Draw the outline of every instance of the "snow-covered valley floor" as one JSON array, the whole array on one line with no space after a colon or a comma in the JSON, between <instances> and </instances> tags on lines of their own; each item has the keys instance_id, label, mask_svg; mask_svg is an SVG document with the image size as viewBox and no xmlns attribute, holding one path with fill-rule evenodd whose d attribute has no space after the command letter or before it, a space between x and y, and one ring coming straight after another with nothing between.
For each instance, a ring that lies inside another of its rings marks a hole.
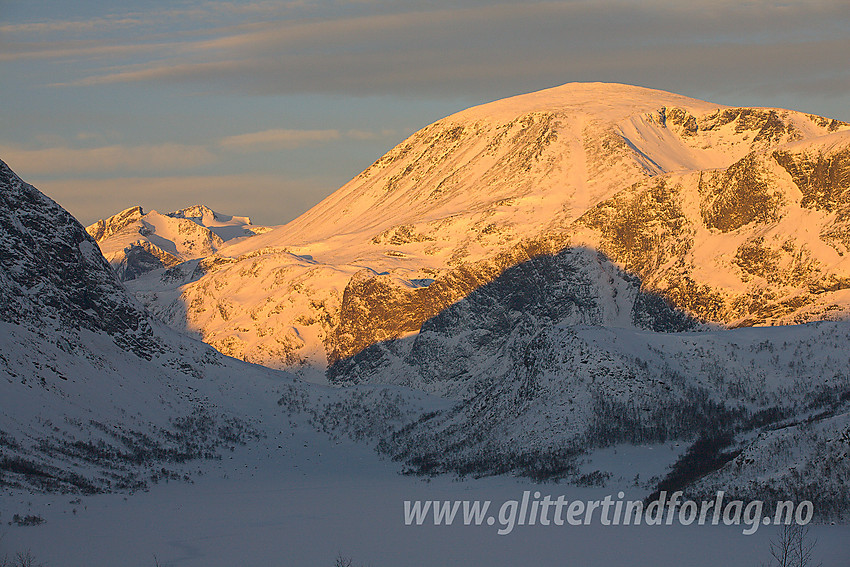
<instances>
[{"instance_id":1,"label":"snow-covered valley floor","mask_svg":"<svg viewBox=\"0 0 850 567\"><path fill-rule=\"evenodd\" d=\"M614 473L606 487L585 488L502 477L459 481L446 476L425 480L398 474L398 464L381 459L365 444L335 441L300 426L279 450L280 440L270 439L237 450L220 461L202 466L205 471L193 484L172 481L132 495L113 494L85 497L62 495L3 494L0 557L29 549L37 560L50 567L106 565L139 566L238 566L242 565L331 566L339 555L353 558L355 564L376 567L430 566L615 565L759 566L768 562L770 541L776 530L764 526L751 536L742 535L740 526L600 526L517 526L510 535L498 536L497 526L404 526L403 505L404 500L492 500L494 507L507 500L520 500L524 489L574 499L599 499L623 489L629 497L639 498L646 493L634 487L633 474L645 479L662 472L656 463L675 460L683 448L670 445L608 449L598 452L583 468ZM811 526L811 535L817 538L816 555L825 567L850 565L850 526ZM46 523L25 527L7 525L14 513L40 515Z\"/></svg>"}]
</instances>

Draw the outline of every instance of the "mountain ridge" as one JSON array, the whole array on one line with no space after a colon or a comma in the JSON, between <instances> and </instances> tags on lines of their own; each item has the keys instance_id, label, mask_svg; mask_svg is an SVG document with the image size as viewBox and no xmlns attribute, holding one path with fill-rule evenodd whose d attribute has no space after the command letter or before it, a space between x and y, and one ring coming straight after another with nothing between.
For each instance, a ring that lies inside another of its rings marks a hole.
<instances>
[{"instance_id":1,"label":"mountain ridge","mask_svg":"<svg viewBox=\"0 0 850 567\"><path fill-rule=\"evenodd\" d=\"M132 280L149 271L161 268L168 268L186 261L213 255L229 243L268 231L268 227L253 225L249 217L231 216L215 212L204 205L195 205L162 215L154 210L145 213L141 206L136 205L105 219L100 219L85 229L93 237L122 281Z\"/></svg>"},{"instance_id":2,"label":"mountain ridge","mask_svg":"<svg viewBox=\"0 0 850 567\"><path fill-rule=\"evenodd\" d=\"M201 262L153 272L130 284L138 298L174 328L192 333L229 355L319 378L326 366L375 342L417 332L421 323L531 254L554 252L571 245L602 250L614 263L639 276L648 290L659 293L696 317L724 325L780 324L843 317L850 303L847 287L850 270L841 238L847 201L844 145L850 124L783 109L728 107L640 87L598 84L570 84L467 109L438 121L413 134L332 195L289 224L227 246ZM817 199L832 199L831 212L809 207L800 186ZM780 293L768 289L777 277L784 278Z\"/></svg>"}]
</instances>

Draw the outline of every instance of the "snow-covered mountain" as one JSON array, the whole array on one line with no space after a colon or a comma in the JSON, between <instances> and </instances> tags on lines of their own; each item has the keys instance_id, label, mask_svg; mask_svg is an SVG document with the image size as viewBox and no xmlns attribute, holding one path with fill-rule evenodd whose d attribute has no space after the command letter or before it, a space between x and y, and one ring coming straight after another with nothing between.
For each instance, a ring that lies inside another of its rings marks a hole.
<instances>
[{"instance_id":1,"label":"snow-covered mountain","mask_svg":"<svg viewBox=\"0 0 850 567\"><path fill-rule=\"evenodd\" d=\"M721 489L742 499L815 499L820 517L848 517L850 481L850 371L850 322L821 322L802 325L726 329L708 328L676 310L660 296L642 291L640 281L615 267L599 252L574 247L553 255L540 255L511 268L425 322L417 335L378 343L332 365L328 377L337 384L396 384L444 396L454 401L452 408L429 414L384 439L380 448L418 474L458 473L463 475L518 474L540 478L561 477L584 483L581 461L598 449L619 444L694 443L701 440L719 454L699 454L711 466L700 471L700 463L679 465L685 472L674 486L695 497L706 497ZM651 491L658 479L644 486Z\"/></svg>"},{"instance_id":2,"label":"snow-covered mountain","mask_svg":"<svg viewBox=\"0 0 850 567\"><path fill-rule=\"evenodd\" d=\"M442 119L412 135L335 193L288 225L231 245L198 262L155 271L131 283L136 295L170 326L192 332L228 355L309 375L376 342L416 333L427 319L528 257L580 245L602 251L616 264L641 277L645 288L658 292L694 316L725 325L779 324L842 317L849 304L850 267L846 241L850 124L789 110L726 107L660 91L617 84L569 84L472 108Z\"/></svg>"},{"instance_id":3,"label":"snow-covered mountain","mask_svg":"<svg viewBox=\"0 0 850 567\"><path fill-rule=\"evenodd\" d=\"M0 417L0 483L17 488L96 490L131 489L162 477L184 476L188 459L215 458L223 448L253 441L272 451L299 421L328 433L380 439L380 449L416 473L515 474L586 482L579 461L590 452L620 443L700 442L729 453L683 486L696 496L726 484L737 497L804 495L806 474L818 474L824 515L846 516L848 488L849 323L840 321L729 330L722 327L840 317L846 304L847 125L791 111L725 108L665 93L618 85L568 85L463 111L415 134L331 197L289 225L242 239L217 234L247 223L197 209L156 216L135 207L91 227L88 234L63 210L2 166L0 240L3 328L0 350L4 403ZM123 252L140 238L175 258L122 283L99 253L93 236ZM173 328L194 331L224 354L304 372L326 373L339 389L304 384L283 373L236 361L159 323L126 292L124 285ZM781 461L771 460L778 448L789 448Z\"/></svg>"},{"instance_id":4,"label":"snow-covered mountain","mask_svg":"<svg viewBox=\"0 0 850 567\"><path fill-rule=\"evenodd\" d=\"M569 228L572 243L587 243L611 256L628 270L641 276L648 288L656 290L698 317L734 326L769 325L847 318L850 308L850 131L842 130L812 139L800 140L750 154L723 169L671 174L640 182L593 207Z\"/></svg>"},{"instance_id":5,"label":"snow-covered mountain","mask_svg":"<svg viewBox=\"0 0 850 567\"><path fill-rule=\"evenodd\" d=\"M187 478L203 468L203 461L219 459L223 451L247 444L282 450L306 409L334 420L335 411L319 409L335 403L336 412L357 413L358 419L346 418L342 426L317 426L339 433L379 432L420 409L407 403L420 396L377 389L345 392L306 386L291 375L229 358L198 341L179 334L154 319L125 289L86 230L66 211L16 175L0 161L0 382L0 493L19 491L75 492L132 491L162 480ZM279 403L281 399L299 399L300 407Z\"/></svg>"},{"instance_id":6,"label":"snow-covered mountain","mask_svg":"<svg viewBox=\"0 0 850 567\"><path fill-rule=\"evenodd\" d=\"M850 306L847 221L850 204L850 124L780 109L729 108L634 86L569 85L468 109L418 131L329 198L287 225L227 247L207 259L144 275L130 286L168 324L195 332L223 352L248 360L308 373L330 364L327 376L335 384L391 384L446 396L454 406L425 416L382 440L381 448L416 472L500 473L576 477L582 454L616 443L694 442L702 436L718 451L728 449L728 459L714 463L689 490L699 495L733 477L736 495L750 498L804 493L804 478L768 463L777 443L795 444L794 467L823 475L822 503L830 513L846 514L848 481L846 416L850 381L846 351L850 328L846 322L812 322L844 318ZM768 328L723 330L765 324Z\"/></svg>"},{"instance_id":7,"label":"snow-covered mountain","mask_svg":"<svg viewBox=\"0 0 850 567\"><path fill-rule=\"evenodd\" d=\"M162 215L154 210L145 214L140 206L135 206L88 226L86 230L97 242L102 252L123 281L131 280L146 272L159 268L168 268L187 260L207 257L214 254L228 242L266 232L271 228L253 225L248 217L222 215L201 204Z\"/></svg>"}]
</instances>

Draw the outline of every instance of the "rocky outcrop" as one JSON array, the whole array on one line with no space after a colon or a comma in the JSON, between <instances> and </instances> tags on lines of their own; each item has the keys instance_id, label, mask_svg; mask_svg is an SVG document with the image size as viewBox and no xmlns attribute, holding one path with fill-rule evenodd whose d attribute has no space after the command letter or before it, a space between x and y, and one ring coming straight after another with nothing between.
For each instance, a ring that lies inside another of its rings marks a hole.
<instances>
[{"instance_id":1,"label":"rocky outcrop","mask_svg":"<svg viewBox=\"0 0 850 567\"><path fill-rule=\"evenodd\" d=\"M589 249L568 249L555 254L535 254L516 264L474 289L417 325L418 333L410 338L365 346L350 357L338 359L328 370L329 380L339 383L353 383L389 380L422 389L437 388L441 391L458 377L474 374L480 370L486 361L505 349L507 343L529 334L533 335L557 325L610 326L646 329L661 332L681 331L694 328L699 324L656 295L641 291L640 280L619 270L603 255ZM397 372L385 372L391 367Z\"/></svg>"},{"instance_id":2,"label":"rocky outcrop","mask_svg":"<svg viewBox=\"0 0 850 567\"><path fill-rule=\"evenodd\" d=\"M646 287L656 291L697 317L726 325L783 324L844 317L849 308L850 272L846 234L850 179L841 172L849 166L850 135L843 131L808 143L800 141L777 150L749 154L725 170L669 175L634 185L589 210L575 223L573 240L597 248L643 279Z\"/></svg>"},{"instance_id":3,"label":"rocky outcrop","mask_svg":"<svg viewBox=\"0 0 850 567\"><path fill-rule=\"evenodd\" d=\"M826 153L818 152L814 155L783 150L777 150L772 157L787 171L802 194L801 206L830 212L846 207L850 199L847 194L850 189L850 147Z\"/></svg>"},{"instance_id":4,"label":"rocky outcrop","mask_svg":"<svg viewBox=\"0 0 850 567\"><path fill-rule=\"evenodd\" d=\"M140 240L123 249L123 257L120 261L113 263L113 268L120 280L125 281L132 280L147 272L162 268L169 268L183 261L178 256L168 253L157 246L146 240Z\"/></svg>"},{"instance_id":5,"label":"rocky outcrop","mask_svg":"<svg viewBox=\"0 0 850 567\"><path fill-rule=\"evenodd\" d=\"M107 219L102 219L86 228L86 230L96 242L100 242L122 230L129 225L141 219L145 215L141 206L133 206Z\"/></svg>"}]
</instances>

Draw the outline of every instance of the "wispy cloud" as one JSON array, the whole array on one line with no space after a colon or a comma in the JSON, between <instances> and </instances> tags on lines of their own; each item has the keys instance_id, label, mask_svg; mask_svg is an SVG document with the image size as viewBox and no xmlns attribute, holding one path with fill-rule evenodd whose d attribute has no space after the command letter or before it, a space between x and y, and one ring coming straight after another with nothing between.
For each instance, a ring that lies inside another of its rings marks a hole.
<instances>
[{"instance_id":1,"label":"wispy cloud","mask_svg":"<svg viewBox=\"0 0 850 567\"><path fill-rule=\"evenodd\" d=\"M34 34L60 32L70 32L74 33L91 32L101 30L134 27L142 23L142 19L130 17L110 17L106 18L95 18L86 20L50 21L10 24L0 25L0 33L9 34Z\"/></svg>"},{"instance_id":2,"label":"wispy cloud","mask_svg":"<svg viewBox=\"0 0 850 567\"><path fill-rule=\"evenodd\" d=\"M376 140L393 137L396 131L386 130L289 129L280 128L233 135L205 144L182 144L170 143L135 145L116 144L93 147L74 147L58 136L40 136L41 147L25 147L18 145L0 143L0 156L16 170L28 176L127 174L145 172L160 175L166 172L189 171L227 158L227 154L294 150L299 148L316 146L344 139L363 140ZM75 139L76 144L102 141L106 136L98 133L80 132Z\"/></svg>"},{"instance_id":3,"label":"wispy cloud","mask_svg":"<svg viewBox=\"0 0 850 567\"><path fill-rule=\"evenodd\" d=\"M339 131L334 129L316 130L271 129L257 132L230 136L220 140L220 147L240 151L265 151L291 149L339 139L341 135Z\"/></svg>"},{"instance_id":4,"label":"wispy cloud","mask_svg":"<svg viewBox=\"0 0 850 567\"><path fill-rule=\"evenodd\" d=\"M386 139L395 137L397 133L395 130L389 129L383 129L379 131L364 130L358 129L352 129L345 133L346 137L356 140L362 140L360 141L371 140Z\"/></svg>"},{"instance_id":5,"label":"wispy cloud","mask_svg":"<svg viewBox=\"0 0 850 567\"><path fill-rule=\"evenodd\" d=\"M359 10L334 16L285 18L210 29L203 37L183 37L165 50L164 44L124 45L124 49L139 49L138 61L131 65L102 67L99 71L56 83L62 85L86 86L139 82L211 85L219 89L258 94L322 93L352 95L394 94L415 95L448 95L526 90L576 80L614 80L688 91L688 85L705 87L716 80L705 78L723 71L757 84L774 84L777 73L789 79L789 85L812 85L829 73L831 88L846 89L850 84L845 62L850 42L846 32L850 17L844 1L774 2L694 1L581 0L564 2L502 3L480 2L473 6L437 2L404 4L364 3ZM274 8L263 2L248 5L257 13ZM238 9L229 3L217 3L218 8L206 7L205 11ZM792 66L798 52L807 56L806 63ZM97 52L96 46L78 46L78 53ZM286 7L290 12L298 7L293 3ZM845 80L834 82L838 72ZM42 54L51 52L42 45Z\"/></svg>"},{"instance_id":6,"label":"wispy cloud","mask_svg":"<svg viewBox=\"0 0 850 567\"><path fill-rule=\"evenodd\" d=\"M304 8L305 3L300 1L272 1L238 2L209 1L195 3L184 8L174 8L162 9L156 6L139 5L137 10L127 13L115 13L102 16L82 19L53 19L38 21L0 24L0 33L13 35L18 34L22 35L67 33L72 34L121 31L131 28L152 28L167 24L176 25L184 28L192 24L218 25L224 22L229 25L246 20L253 20L258 17L269 18L280 18Z\"/></svg>"},{"instance_id":7,"label":"wispy cloud","mask_svg":"<svg viewBox=\"0 0 850 567\"><path fill-rule=\"evenodd\" d=\"M89 58L93 60L129 56L144 56L148 57L158 54L172 54L182 46L176 43L138 44L123 45L114 42L92 41L85 40L81 41L61 41L21 44L17 44L0 41L0 61L31 60L35 59L58 60Z\"/></svg>"},{"instance_id":8,"label":"wispy cloud","mask_svg":"<svg viewBox=\"0 0 850 567\"><path fill-rule=\"evenodd\" d=\"M163 9L141 6L139 11L113 14L95 18L23 22L0 24L0 61L11 61L25 59L64 59L90 56L97 57L108 55L115 57L138 54L154 60L171 57L186 48L186 53L198 51L192 44L202 45L210 39L244 32L257 26L256 20L264 20L284 17L303 3L299 2L213 2L198 2L186 8Z\"/></svg>"},{"instance_id":9,"label":"wispy cloud","mask_svg":"<svg viewBox=\"0 0 850 567\"><path fill-rule=\"evenodd\" d=\"M167 143L161 144L132 146L114 145L91 148L55 147L31 149L10 145L0 145L0 154L7 163L17 171L30 176L38 176L64 174L97 174L119 172L123 173L153 171L158 172L187 170L214 162L218 158L209 149L203 146Z\"/></svg>"},{"instance_id":10,"label":"wispy cloud","mask_svg":"<svg viewBox=\"0 0 850 567\"><path fill-rule=\"evenodd\" d=\"M270 129L262 131L236 135L226 137L219 141L219 146L226 150L233 150L241 152L262 151L276 151L293 149L326 143L343 139L366 140L375 140L395 136L395 130L386 129L378 131L355 129L342 132L336 129L309 130L287 129Z\"/></svg>"}]
</instances>

